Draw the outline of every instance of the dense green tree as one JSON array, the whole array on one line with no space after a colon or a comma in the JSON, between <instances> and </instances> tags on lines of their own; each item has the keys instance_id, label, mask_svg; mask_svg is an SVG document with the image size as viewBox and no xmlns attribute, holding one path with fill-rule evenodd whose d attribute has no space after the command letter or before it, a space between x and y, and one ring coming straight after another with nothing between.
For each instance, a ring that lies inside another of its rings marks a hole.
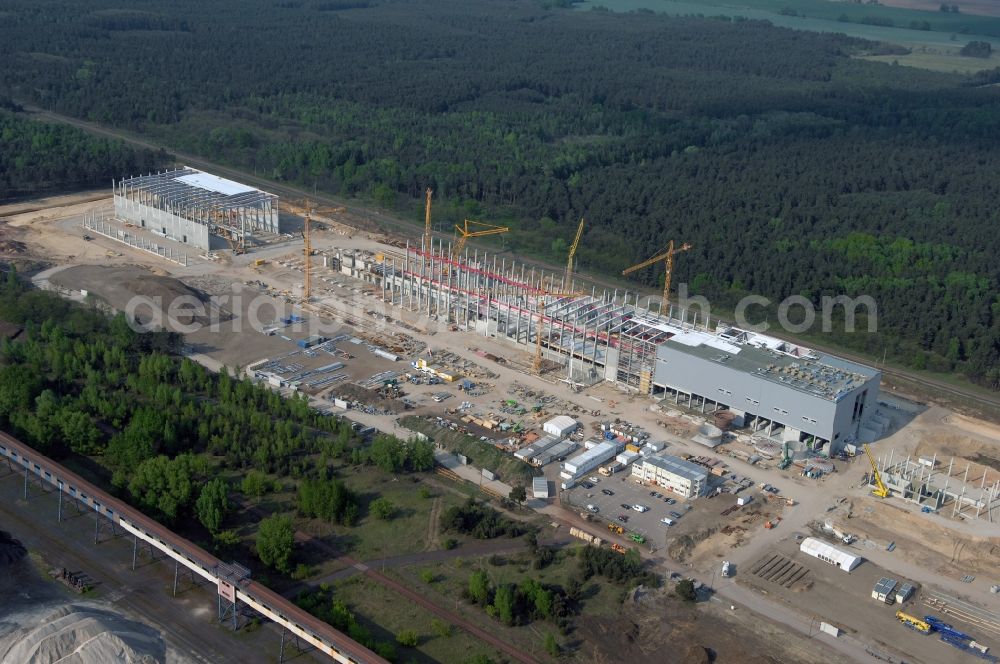
<instances>
[{"instance_id":1,"label":"dense green tree","mask_svg":"<svg viewBox=\"0 0 1000 664\"><path fill-rule=\"evenodd\" d=\"M694 602L697 598L697 593L694 587L693 580L685 578L677 582L675 589L675 592L679 598L687 602Z\"/></svg>"},{"instance_id":2,"label":"dense green tree","mask_svg":"<svg viewBox=\"0 0 1000 664\"><path fill-rule=\"evenodd\" d=\"M484 605L488 603L490 596L490 585L486 573L480 570L473 573L470 578L468 592L470 598L475 602L479 604Z\"/></svg>"},{"instance_id":3,"label":"dense green tree","mask_svg":"<svg viewBox=\"0 0 1000 664\"><path fill-rule=\"evenodd\" d=\"M204 464L192 455L184 454L173 459L163 456L157 456L139 463L128 484L129 491L142 507L160 514L169 522L173 522L192 502L195 473L204 469Z\"/></svg>"},{"instance_id":4,"label":"dense green tree","mask_svg":"<svg viewBox=\"0 0 1000 664\"><path fill-rule=\"evenodd\" d=\"M283 515L273 515L264 519L259 523L256 540L256 551L262 563L285 573L291 572L291 558L294 542L294 528L290 517Z\"/></svg>"},{"instance_id":5,"label":"dense green tree","mask_svg":"<svg viewBox=\"0 0 1000 664\"><path fill-rule=\"evenodd\" d=\"M379 497L371 502L369 509L376 518L383 520L388 520L392 518L396 509L392 501L384 497Z\"/></svg>"},{"instance_id":6,"label":"dense green tree","mask_svg":"<svg viewBox=\"0 0 1000 664\"><path fill-rule=\"evenodd\" d=\"M241 482L241 491L246 495L258 500L265 494L269 484L266 475L262 472L255 469L250 469L246 474Z\"/></svg>"},{"instance_id":7,"label":"dense green tree","mask_svg":"<svg viewBox=\"0 0 1000 664\"><path fill-rule=\"evenodd\" d=\"M217 533L221 527L223 521L230 508L228 493L228 486L225 481L220 478L215 478L203 485L195 505L197 515L200 522L213 534Z\"/></svg>"},{"instance_id":8,"label":"dense green tree","mask_svg":"<svg viewBox=\"0 0 1000 664\"><path fill-rule=\"evenodd\" d=\"M523 503L527 498L526 488L522 485L514 485L509 492L509 499L519 505Z\"/></svg>"}]
</instances>

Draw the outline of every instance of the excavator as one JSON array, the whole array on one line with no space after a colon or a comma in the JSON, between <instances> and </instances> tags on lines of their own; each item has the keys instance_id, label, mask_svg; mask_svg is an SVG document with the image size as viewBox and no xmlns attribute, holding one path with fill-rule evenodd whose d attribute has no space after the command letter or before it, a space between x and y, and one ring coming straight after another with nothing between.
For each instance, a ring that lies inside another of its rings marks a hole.
<instances>
[{"instance_id":1,"label":"excavator","mask_svg":"<svg viewBox=\"0 0 1000 664\"><path fill-rule=\"evenodd\" d=\"M883 498L889 497L890 493L889 489L883 482L876 463L868 445L864 444L864 449L872 468L872 480L874 483L876 488L872 490L872 494L878 497Z\"/></svg>"}]
</instances>

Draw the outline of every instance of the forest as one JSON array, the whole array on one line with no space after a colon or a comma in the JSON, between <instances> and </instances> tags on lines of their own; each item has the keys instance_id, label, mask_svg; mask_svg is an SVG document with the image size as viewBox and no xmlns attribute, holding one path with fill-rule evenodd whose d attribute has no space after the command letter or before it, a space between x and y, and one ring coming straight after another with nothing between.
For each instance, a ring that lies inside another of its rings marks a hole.
<instances>
[{"instance_id":1,"label":"forest","mask_svg":"<svg viewBox=\"0 0 1000 664\"><path fill-rule=\"evenodd\" d=\"M336 2L300 0L198 3L188 0L152 6L121 0L10 0L0 22L0 95L144 134L175 150L187 150L273 178L379 202L417 221L423 188L435 189L435 219L445 228L466 217L508 225L507 251L561 262L580 216L588 220L578 257L581 270L612 276L678 239L694 245L677 263L674 281L710 299L719 314L749 292L777 301L797 293L818 304L824 295L871 295L878 304L878 328L872 334L811 331L812 338L920 369L962 373L981 385L1000 389L1000 237L996 235L1000 125L996 70L966 77L860 60L855 55L898 52L899 48L833 34L796 32L761 21L580 11L534 0L471 4L455 0ZM662 269L650 268L635 276L647 287L662 281Z\"/></svg>"},{"instance_id":2,"label":"forest","mask_svg":"<svg viewBox=\"0 0 1000 664\"><path fill-rule=\"evenodd\" d=\"M30 120L15 113L20 108L9 100L0 98L0 201L52 191L61 191L106 185L123 173L150 171L170 160L166 152L155 153L149 150L136 150L122 142L93 137L84 131L76 128Z\"/></svg>"}]
</instances>

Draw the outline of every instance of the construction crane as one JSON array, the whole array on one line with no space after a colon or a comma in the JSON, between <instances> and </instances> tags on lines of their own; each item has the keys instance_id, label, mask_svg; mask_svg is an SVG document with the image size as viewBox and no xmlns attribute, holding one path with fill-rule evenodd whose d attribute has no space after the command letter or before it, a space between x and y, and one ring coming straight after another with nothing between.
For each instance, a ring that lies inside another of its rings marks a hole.
<instances>
[{"instance_id":1,"label":"construction crane","mask_svg":"<svg viewBox=\"0 0 1000 664\"><path fill-rule=\"evenodd\" d=\"M691 244L685 243L675 249L675 244L671 239L667 251L626 269L622 273L623 277L648 266L665 260L666 268L663 296L664 308L669 301L669 297L672 277L673 263L673 258L675 254L687 251L692 248Z\"/></svg>"},{"instance_id":2,"label":"construction crane","mask_svg":"<svg viewBox=\"0 0 1000 664\"><path fill-rule=\"evenodd\" d=\"M883 498L889 497L890 493L888 487L884 484L869 446L868 444L864 444L864 449L872 467L873 478L876 488L872 490L873 495Z\"/></svg>"},{"instance_id":3,"label":"construction crane","mask_svg":"<svg viewBox=\"0 0 1000 664\"><path fill-rule=\"evenodd\" d=\"M569 250L566 269L563 286L565 288L572 288L572 279L574 268L574 258L580 242L584 226L585 219L581 217L574 240Z\"/></svg>"},{"instance_id":4,"label":"construction crane","mask_svg":"<svg viewBox=\"0 0 1000 664\"><path fill-rule=\"evenodd\" d=\"M453 246L451 254L452 259L455 260L459 258L469 238L474 238L505 233L509 231L508 227L493 225L466 219L463 227L456 224L455 228L459 236L456 242ZM474 230L477 226L481 230Z\"/></svg>"},{"instance_id":5,"label":"construction crane","mask_svg":"<svg viewBox=\"0 0 1000 664\"><path fill-rule=\"evenodd\" d=\"M432 231L431 214L433 190L429 187L426 190L425 217L424 242L424 251L429 254L431 252L432 242Z\"/></svg>"},{"instance_id":6,"label":"construction crane","mask_svg":"<svg viewBox=\"0 0 1000 664\"><path fill-rule=\"evenodd\" d=\"M307 208L304 219L304 229L303 233L304 243L304 273L303 300L308 301L311 295L311 257L312 253L310 231L310 214L311 204L307 201Z\"/></svg>"}]
</instances>

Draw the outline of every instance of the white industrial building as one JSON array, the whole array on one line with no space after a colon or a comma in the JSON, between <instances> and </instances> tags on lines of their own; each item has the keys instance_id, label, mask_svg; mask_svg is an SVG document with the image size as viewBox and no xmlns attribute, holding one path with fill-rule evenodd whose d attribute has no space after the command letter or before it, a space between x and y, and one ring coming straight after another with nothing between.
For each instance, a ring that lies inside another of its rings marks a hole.
<instances>
[{"instance_id":1,"label":"white industrial building","mask_svg":"<svg viewBox=\"0 0 1000 664\"><path fill-rule=\"evenodd\" d=\"M563 415L555 417L544 423L543 427L543 431L548 434L564 438L570 435L579 427L579 422L568 416Z\"/></svg>"},{"instance_id":2,"label":"white industrial building","mask_svg":"<svg viewBox=\"0 0 1000 664\"><path fill-rule=\"evenodd\" d=\"M532 492L533 498L540 499L545 499L549 498L549 493L548 480L543 476L538 476L533 478L532 483Z\"/></svg>"},{"instance_id":3,"label":"white industrial building","mask_svg":"<svg viewBox=\"0 0 1000 664\"><path fill-rule=\"evenodd\" d=\"M705 468L679 458L668 455L655 455L641 458L632 465L632 476L643 482L664 488L685 498L693 498L701 495L706 491L708 474Z\"/></svg>"},{"instance_id":4,"label":"white industrial building","mask_svg":"<svg viewBox=\"0 0 1000 664\"><path fill-rule=\"evenodd\" d=\"M227 239L233 248L246 249L248 240L254 232L279 233L278 196L189 167L181 167L173 170L125 178L114 184L114 203L115 217L157 235L207 251L213 249L210 236L216 236L222 244Z\"/></svg>"},{"instance_id":5,"label":"white industrial building","mask_svg":"<svg viewBox=\"0 0 1000 664\"><path fill-rule=\"evenodd\" d=\"M860 564L863 559L859 556L848 553L841 550L816 538L811 537L807 537L800 543L800 550L803 552L826 562L837 566L844 571L850 572Z\"/></svg>"},{"instance_id":6,"label":"white industrial building","mask_svg":"<svg viewBox=\"0 0 1000 664\"><path fill-rule=\"evenodd\" d=\"M613 442L601 442L580 454L564 462L562 471L559 475L564 479L571 480L596 468L601 464L615 456L618 450L618 445Z\"/></svg>"}]
</instances>

